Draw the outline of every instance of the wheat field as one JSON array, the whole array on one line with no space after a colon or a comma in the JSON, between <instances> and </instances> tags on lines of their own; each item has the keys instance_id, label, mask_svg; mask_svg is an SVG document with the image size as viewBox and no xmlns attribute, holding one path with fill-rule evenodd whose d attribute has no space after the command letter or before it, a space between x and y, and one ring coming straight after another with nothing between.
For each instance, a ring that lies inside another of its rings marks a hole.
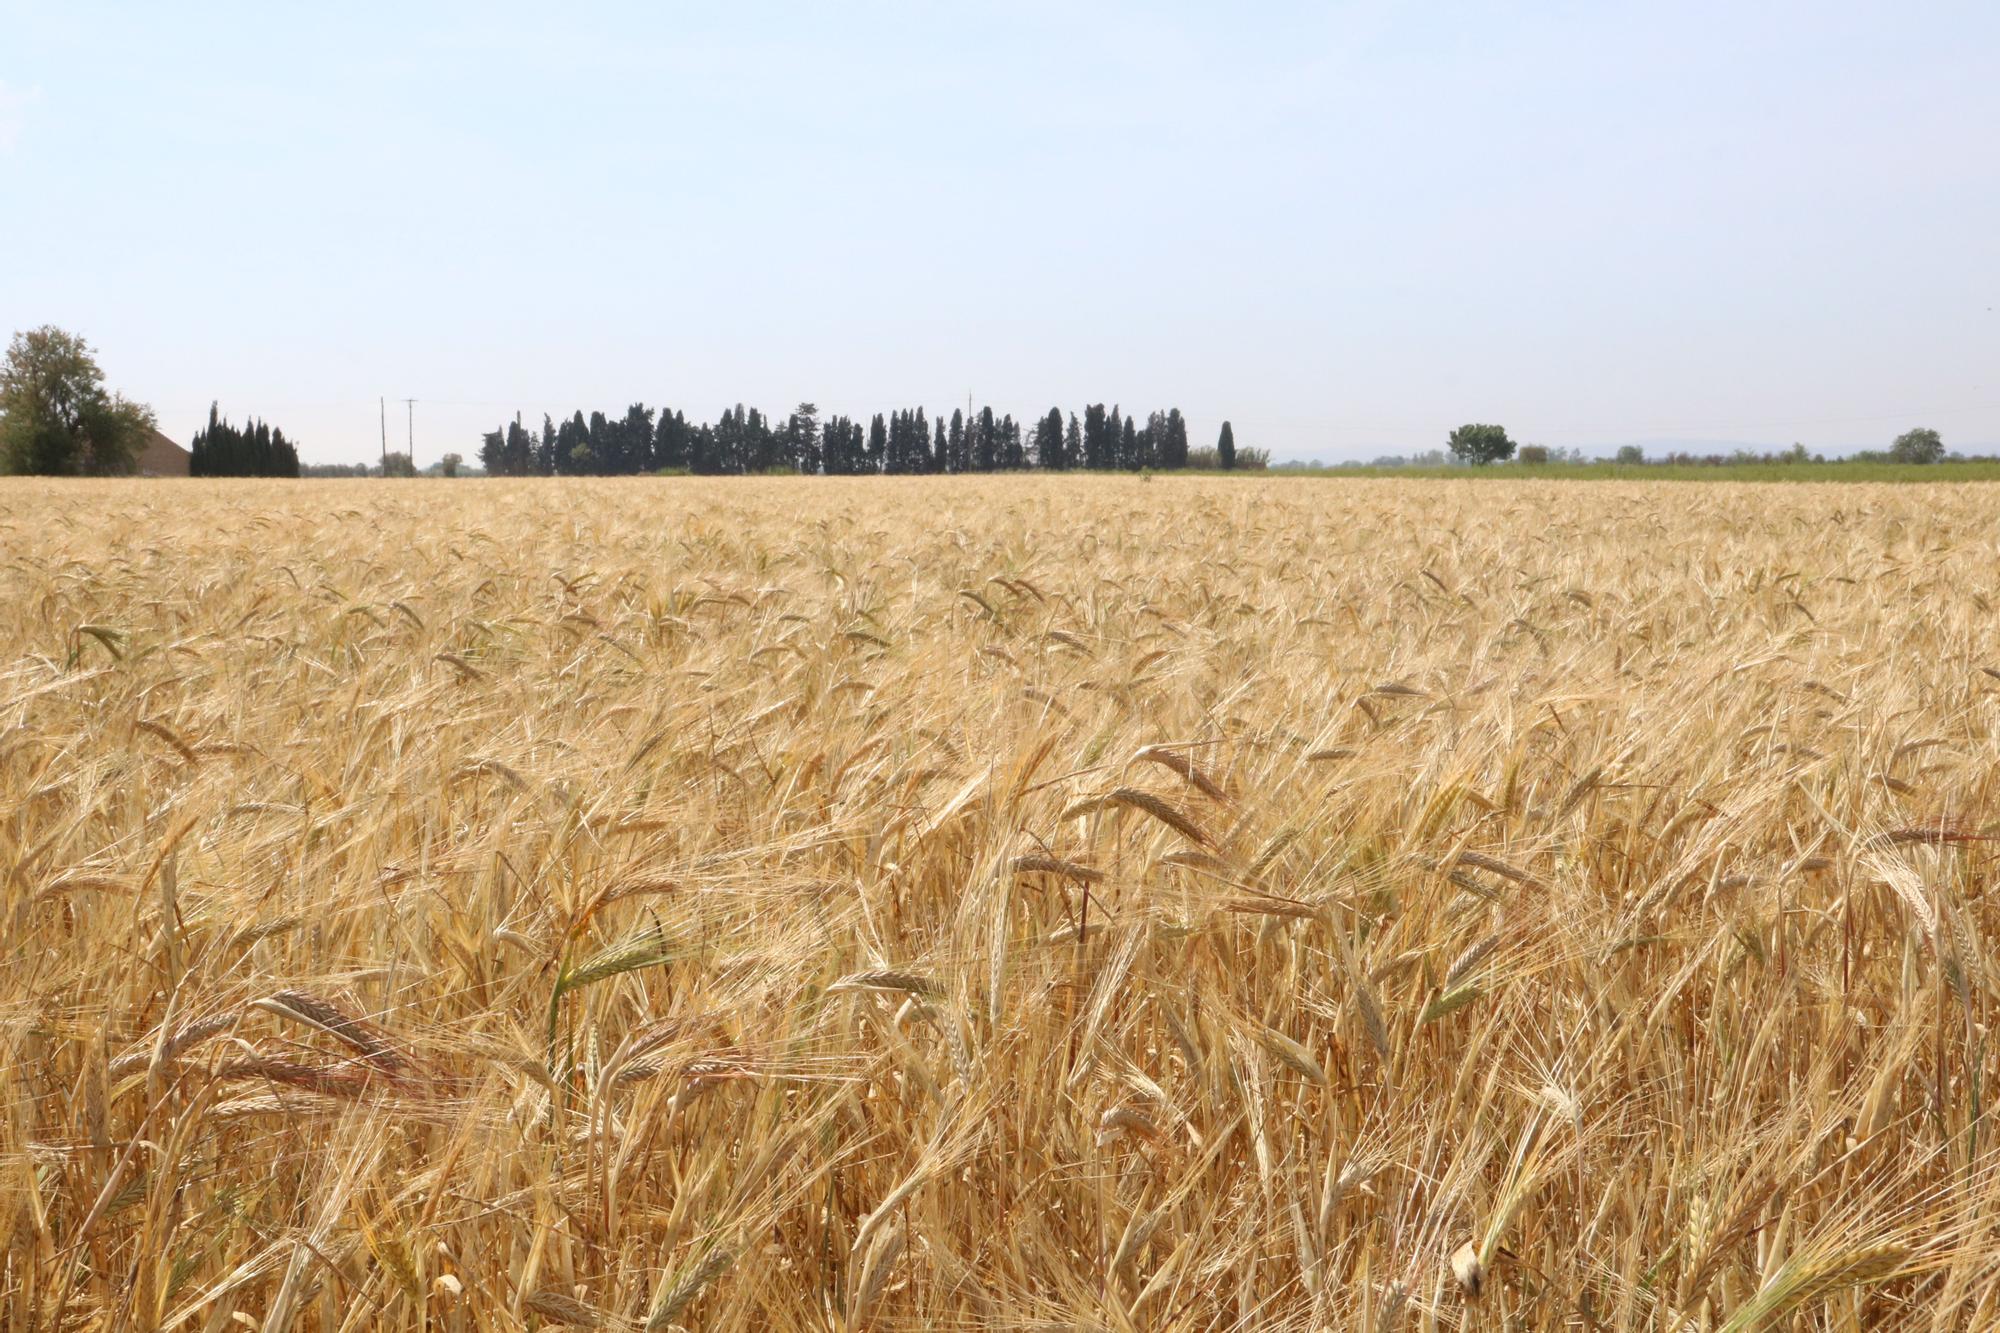
<instances>
[{"instance_id":1,"label":"wheat field","mask_svg":"<svg viewBox=\"0 0 2000 1333\"><path fill-rule=\"evenodd\" d=\"M2000 527L1989 488L994 478L607 482L25 483L0 486L0 1326L10 1329L1977 1329L2000 1323L1991 835L2000 834Z\"/></svg>"}]
</instances>

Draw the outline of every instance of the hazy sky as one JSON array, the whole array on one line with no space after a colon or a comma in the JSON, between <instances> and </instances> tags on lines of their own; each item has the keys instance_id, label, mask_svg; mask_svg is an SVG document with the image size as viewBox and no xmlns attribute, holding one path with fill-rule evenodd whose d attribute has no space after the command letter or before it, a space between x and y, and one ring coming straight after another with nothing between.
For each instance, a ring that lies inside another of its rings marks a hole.
<instances>
[{"instance_id":1,"label":"hazy sky","mask_svg":"<svg viewBox=\"0 0 2000 1333\"><path fill-rule=\"evenodd\" d=\"M167 431L185 442L214 398L301 437L307 461L356 461L378 453L378 396L415 397L419 463L462 451L506 416L667 402L704 421L739 400L780 414L802 398L848 414L977 400L1021 416L1103 400L1135 410L1180 405L1204 445L1224 418L1279 457L1348 458L1434 447L1457 422L1501 421L1520 439L1575 446L1664 437L1879 446L1909 424L1936 425L1951 445L2000 445L2000 3L1808 3L876 4L105 4L0 0L0 331L56 322L91 339L114 386L155 406Z\"/></svg>"}]
</instances>

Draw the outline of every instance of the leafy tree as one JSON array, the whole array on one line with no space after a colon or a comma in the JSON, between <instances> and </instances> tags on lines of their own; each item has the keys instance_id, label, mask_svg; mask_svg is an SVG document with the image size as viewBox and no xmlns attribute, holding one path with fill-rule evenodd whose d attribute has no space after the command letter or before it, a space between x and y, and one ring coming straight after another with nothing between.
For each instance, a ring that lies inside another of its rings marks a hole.
<instances>
[{"instance_id":1,"label":"leafy tree","mask_svg":"<svg viewBox=\"0 0 2000 1333\"><path fill-rule=\"evenodd\" d=\"M1526 444L1519 447L1517 460L1520 464L1528 466L1541 466L1550 463L1550 454L1548 448L1542 445Z\"/></svg>"},{"instance_id":2,"label":"leafy tree","mask_svg":"<svg viewBox=\"0 0 2000 1333\"><path fill-rule=\"evenodd\" d=\"M1076 468L1083 465L1083 437L1078 417L1073 411L1069 417L1063 441L1063 459L1065 468Z\"/></svg>"},{"instance_id":3,"label":"leafy tree","mask_svg":"<svg viewBox=\"0 0 2000 1333\"><path fill-rule=\"evenodd\" d=\"M1623 465L1640 465L1646 462L1643 446L1635 444L1627 444L1619 447L1616 452L1615 457L1616 462Z\"/></svg>"},{"instance_id":4,"label":"leafy tree","mask_svg":"<svg viewBox=\"0 0 2000 1333\"><path fill-rule=\"evenodd\" d=\"M401 451L389 452L384 458L381 467L381 475L388 477L413 477L417 475L409 454Z\"/></svg>"},{"instance_id":5,"label":"leafy tree","mask_svg":"<svg viewBox=\"0 0 2000 1333\"><path fill-rule=\"evenodd\" d=\"M131 472L147 435L157 425L151 409L104 390L102 373L88 344L81 338L50 325L13 335L0 376L0 471L52 475L108 475Z\"/></svg>"},{"instance_id":6,"label":"leafy tree","mask_svg":"<svg viewBox=\"0 0 2000 1333\"><path fill-rule=\"evenodd\" d=\"M944 418L939 418L935 423L935 437L932 452L931 471L937 473L946 471L949 458L949 446Z\"/></svg>"},{"instance_id":7,"label":"leafy tree","mask_svg":"<svg viewBox=\"0 0 2000 1333\"><path fill-rule=\"evenodd\" d=\"M1233 470L1236 463L1236 450L1231 423L1225 420L1222 424L1217 445L1217 459L1222 470Z\"/></svg>"},{"instance_id":8,"label":"leafy tree","mask_svg":"<svg viewBox=\"0 0 2000 1333\"><path fill-rule=\"evenodd\" d=\"M1943 461L1945 450L1939 431L1929 428L1916 428L1899 435L1893 443L1889 452L1891 460L1900 463L1930 464Z\"/></svg>"},{"instance_id":9,"label":"leafy tree","mask_svg":"<svg viewBox=\"0 0 2000 1333\"><path fill-rule=\"evenodd\" d=\"M1123 423L1120 450L1120 456L1125 469L1136 471L1146 465L1138 440L1133 417L1127 417Z\"/></svg>"},{"instance_id":10,"label":"leafy tree","mask_svg":"<svg viewBox=\"0 0 2000 1333\"><path fill-rule=\"evenodd\" d=\"M446 452L440 461L440 471L442 476L448 478L457 478L460 474L464 460L461 455L455 452Z\"/></svg>"},{"instance_id":11,"label":"leafy tree","mask_svg":"<svg viewBox=\"0 0 2000 1333\"><path fill-rule=\"evenodd\" d=\"M1448 437L1447 446L1455 458L1476 465L1484 465L1512 458L1516 446L1502 426L1485 424L1468 424L1455 429Z\"/></svg>"}]
</instances>

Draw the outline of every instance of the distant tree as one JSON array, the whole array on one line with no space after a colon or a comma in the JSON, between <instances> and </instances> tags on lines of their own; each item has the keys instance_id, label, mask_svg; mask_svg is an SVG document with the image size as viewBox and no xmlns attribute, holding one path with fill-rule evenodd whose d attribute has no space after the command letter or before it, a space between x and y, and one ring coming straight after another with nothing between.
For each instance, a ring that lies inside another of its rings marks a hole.
<instances>
[{"instance_id":1,"label":"distant tree","mask_svg":"<svg viewBox=\"0 0 2000 1333\"><path fill-rule=\"evenodd\" d=\"M949 473L960 473L968 470L969 462L964 417L961 411L954 409L950 418L948 428L944 428L944 421L940 417L940 426L944 431L945 445L943 470Z\"/></svg>"},{"instance_id":2,"label":"distant tree","mask_svg":"<svg viewBox=\"0 0 2000 1333\"><path fill-rule=\"evenodd\" d=\"M1541 445L1525 444L1518 449L1517 460L1520 464L1530 466L1544 466L1550 462L1550 453L1547 447Z\"/></svg>"},{"instance_id":3,"label":"distant tree","mask_svg":"<svg viewBox=\"0 0 2000 1333\"><path fill-rule=\"evenodd\" d=\"M993 472L999 464L997 425L991 407L983 407L978 418L969 428L974 436L973 445L973 469L982 472Z\"/></svg>"},{"instance_id":4,"label":"distant tree","mask_svg":"<svg viewBox=\"0 0 2000 1333\"><path fill-rule=\"evenodd\" d=\"M1023 470L1027 465L1026 453L1023 444L1020 424L1009 413L999 422L996 447L1000 469L1009 470Z\"/></svg>"},{"instance_id":5,"label":"distant tree","mask_svg":"<svg viewBox=\"0 0 2000 1333\"><path fill-rule=\"evenodd\" d=\"M546 476L553 474L557 434L557 430L551 417L545 413L542 431L534 441L533 456L533 470L536 474Z\"/></svg>"},{"instance_id":6,"label":"distant tree","mask_svg":"<svg viewBox=\"0 0 2000 1333\"><path fill-rule=\"evenodd\" d=\"M690 468L691 431L683 413L663 411L659 415L653 449L653 464L656 470L671 471L684 471Z\"/></svg>"},{"instance_id":7,"label":"distant tree","mask_svg":"<svg viewBox=\"0 0 2000 1333\"><path fill-rule=\"evenodd\" d=\"M1945 450L1939 431L1929 428L1916 428L1899 435L1893 443L1889 452L1892 460L1899 463L1931 464L1943 461Z\"/></svg>"},{"instance_id":8,"label":"distant tree","mask_svg":"<svg viewBox=\"0 0 2000 1333\"><path fill-rule=\"evenodd\" d=\"M1164 433L1158 444L1160 464L1164 469L1185 469L1188 465L1189 446L1185 419L1178 408L1172 408L1167 414Z\"/></svg>"},{"instance_id":9,"label":"distant tree","mask_svg":"<svg viewBox=\"0 0 2000 1333\"><path fill-rule=\"evenodd\" d=\"M413 477L417 475L409 454L404 452L397 451L386 454L383 459L380 470L381 475L387 477Z\"/></svg>"},{"instance_id":10,"label":"distant tree","mask_svg":"<svg viewBox=\"0 0 2000 1333\"><path fill-rule=\"evenodd\" d=\"M1123 423L1120 448L1120 456L1123 467L1128 470L1137 471L1146 464L1138 442L1138 433L1135 427L1133 418L1127 417Z\"/></svg>"},{"instance_id":11,"label":"distant tree","mask_svg":"<svg viewBox=\"0 0 2000 1333\"><path fill-rule=\"evenodd\" d=\"M1468 424L1455 429L1448 438L1447 445L1454 458L1480 466L1506 460L1514 455L1515 445L1502 426L1483 424Z\"/></svg>"},{"instance_id":12,"label":"distant tree","mask_svg":"<svg viewBox=\"0 0 2000 1333\"><path fill-rule=\"evenodd\" d=\"M194 436L190 448L189 475L199 477L244 476L297 478L301 473L296 447L279 431L253 417L241 430L220 417L218 404L212 402L207 424Z\"/></svg>"},{"instance_id":13,"label":"distant tree","mask_svg":"<svg viewBox=\"0 0 2000 1333\"><path fill-rule=\"evenodd\" d=\"M935 436L931 461L931 471L937 473L946 472L949 459L949 445L944 418L938 418L935 423Z\"/></svg>"},{"instance_id":14,"label":"distant tree","mask_svg":"<svg viewBox=\"0 0 2000 1333\"><path fill-rule=\"evenodd\" d=\"M1069 417L1063 440L1063 465L1067 470L1083 466L1083 444L1081 428L1078 417L1073 411Z\"/></svg>"},{"instance_id":15,"label":"distant tree","mask_svg":"<svg viewBox=\"0 0 2000 1333\"><path fill-rule=\"evenodd\" d=\"M810 474L819 474L823 465L822 448L819 436L817 404L802 401L794 409L787 421L785 434L793 465L801 471Z\"/></svg>"},{"instance_id":16,"label":"distant tree","mask_svg":"<svg viewBox=\"0 0 2000 1333\"><path fill-rule=\"evenodd\" d=\"M1116 446L1112 438L1112 430L1103 403L1086 406L1083 422L1083 466L1093 470L1103 470L1113 466Z\"/></svg>"},{"instance_id":17,"label":"distant tree","mask_svg":"<svg viewBox=\"0 0 2000 1333\"><path fill-rule=\"evenodd\" d=\"M1615 455L1615 461L1620 464L1627 465L1640 465L1646 462L1643 446L1635 444L1627 444L1619 447Z\"/></svg>"},{"instance_id":18,"label":"distant tree","mask_svg":"<svg viewBox=\"0 0 2000 1333\"><path fill-rule=\"evenodd\" d=\"M1063 453L1063 419L1060 409L1052 407L1046 415L1037 420L1032 443L1033 461L1035 465L1047 470L1062 470L1066 465Z\"/></svg>"},{"instance_id":19,"label":"distant tree","mask_svg":"<svg viewBox=\"0 0 2000 1333\"><path fill-rule=\"evenodd\" d=\"M440 461L440 472L443 477L450 478L456 478L460 475L464 459L457 452L446 452Z\"/></svg>"},{"instance_id":20,"label":"distant tree","mask_svg":"<svg viewBox=\"0 0 2000 1333\"><path fill-rule=\"evenodd\" d=\"M1139 449L1141 467L1164 469L1170 466L1167 460L1171 449L1170 432L1170 421L1166 413L1155 411L1149 414L1146 426L1140 430Z\"/></svg>"},{"instance_id":21,"label":"distant tree","mask_svg":"<svg viewBox=\"0 0 2000 1333\"><path fill-rule=\"evenodd\" d=\"M654 435L654 411L639 403L630 405L624 418L614 426L610 436L613 448L612 472L622 475L651 471L653 467Z\"/></svg>"},{"instance_id":22,"label":"distant tree","mask_svg":"<svg viewBox=\"0 0 2000 1333\"><path fill-rule=\"evenodd\" d=\"M884 416L877 414L871 419L866 447L866 470L873 472L882 470L887 451L887 431Z\"/></svg>"},{"instance_id":23,"label":"distant tree","mask_svg":"<svg viewBox=\"0 0 2000 1333\"><path fill-rule=\"evenodd\" d=\"M0 471L55 475L112 475L132 472L137 455L156 422L151 409L104 390L102 373L87 342L52 325L14 334L0 372Z\"/></svg>"},{"instance_id":24,"label":"distant tree","mask_svg":"<svg viewBox=\"0 0 2000 1333\"><path fill-rule=\"evenodd\" d=\"M1233 470L1236 462L1236 450L1231 422L1224 421L1221 427L1216 450L1219 465L1222 470Z\"/></svg>"},{"instance_id":25,"label":"distant tree","mask_svg":"<svg viewBox=\"0 0 2000 1333\"><path fill-rule=\"evenodd\" d=\"M482 434L479 455L482 468L490 475L502 475L506 474L505 459L505 433L502 429Z\"/></svg>"},{"instance_id":26,"label":"distant tree","mask_svg":"<svg viewBox=\"0 0 2000 1333\"><path fill-rule=\"evenodd\" d=\"M559 428L554 460L554 472L559 475L577 475L587 471L591 455L589 444L589 431L583 413L579 410Z\"/></svg>"}]
</instances>

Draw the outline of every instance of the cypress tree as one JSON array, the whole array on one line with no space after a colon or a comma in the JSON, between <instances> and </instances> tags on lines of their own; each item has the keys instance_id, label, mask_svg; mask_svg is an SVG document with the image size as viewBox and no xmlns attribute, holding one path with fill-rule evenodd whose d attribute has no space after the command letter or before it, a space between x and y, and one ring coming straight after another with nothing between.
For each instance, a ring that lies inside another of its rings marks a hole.
<instances>
[{"instance_id":1,"label":"cypress tree","mask_svg":"<svg viewBox=\"0 0 2000 1333\"><path fill-rule=\"evenodd\" d=\"M1218 440L1217 451L1219 467L1224 470L1232 470L1235 464L1235 446L1232 427L1229 421L1223 421Z\"/></svg>"},{"instance_id":2,"label":"cypress tree","mask_svg":"<svg viewBox=\"0 0 2000 1333\"><path fill-rule=\"evenodd\" d=\"M992 410L989 406L982 408L976 424L973 463L974 469L981 472L993 472L998 464L997 448L997 429Z\"/></svg>"},{"instance_id":3,"label":"cypress tree","mask_svg":"<svg viewBox=\"0 0 2000 1333\"><path fill-rule=\"evenodd\" d=\"M1186 469L1188 462L1188 443L1185 419L1178 408L1171 408L1167 416L1165 442L1161 451L1161 466L1172 469Z\"/></svg>"},{"instance_id":4,"label":"cypress tree","mask_svg":"<svg viewBox=\"0 0 2000 1333\"><path fill-rule=\"evenodd\" d=\"M1082 430L1077 415L1073 411L1069 417L1063 445L1064 468L1076 468L1084 465Z\"/></svg>"},{"instance_id":5,"label":"cypress tree","mask_svg":"<svg viewBox=\"0 0 2000 1333\"><path fill-rule=\"evenodd\" d=\"M870 424L866 448L867 472L881 472L887 449L887 433L884 417L878 413L873 418Z\"/></svg>"},{"instance_id":6,"label":"cypress tree","mask_svg":"<svg viewBox=\"0 0 2000 1333\"><path fill-rule=\"evenodd\" d=\"M1064 467L1062 433L1062 417L1059 409L1051 408L1049 413L1037 420L1032 443L1033 463L1044 470L1060 470Z\"/></svg>"},{"instance_id":7,"label":"cypress tree","mask_svg":"<svg viewBox=\"0 0 2000 1333\"><path fill-rule=\"evenodd\" d=\"M1111 466L1110 432L1104 406L1100 403L1086 406L1083 429L1084 466L1094 470L1102 470Z\"/></svg>"}]
</instances>

